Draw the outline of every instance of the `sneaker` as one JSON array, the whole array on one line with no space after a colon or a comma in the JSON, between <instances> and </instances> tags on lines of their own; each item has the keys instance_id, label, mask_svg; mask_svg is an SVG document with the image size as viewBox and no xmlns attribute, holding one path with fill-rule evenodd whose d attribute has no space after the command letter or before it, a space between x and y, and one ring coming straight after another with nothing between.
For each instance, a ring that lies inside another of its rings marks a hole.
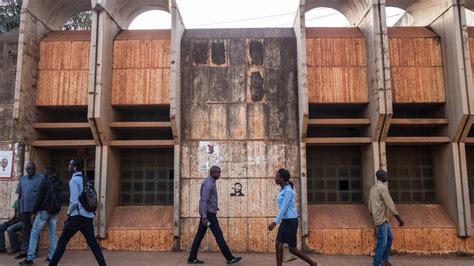
<instances>
[{"instance_id":1,"label":"sneaker","mask_svg":"<svg viewBox=\"0 0 474 266\"><path fill-rule=\"evenodd\" d=\"M17 259L26 258L27 254L25 252L21 252L14 258Z\"/></svg>"},{"instance_id":2,"label":"sneaker","mask_svg":"<svg viewBox=\"0 0 474 266\"><path fill-rule=\"evenodd\" d=\"M33 261L31 261L27 259L25 259L25 260L19 263L19 265L33 265L34 264Z\"/></svg>"},{"instance_id":3,"label":"sneaker","mask_svg":"<svg viewBox=\"0 0 474 266\"><path fill-rule=\"evenodd\" d=\"M195 259L193 260L188 260L188 264L204 264L204 261L198 260L199 259Z\"/></svg>"},{"instance_id":4,"label":"sneaker","mask_svg":"<svg viewBox=\"0 0 474 266\"><path fill-rule=\"evenodd\" d=\"M234 264L239 262L242 258L240 257L234 257L230 260L227 260L226 263L229 264Z\"/></svg>"}]
</instances>

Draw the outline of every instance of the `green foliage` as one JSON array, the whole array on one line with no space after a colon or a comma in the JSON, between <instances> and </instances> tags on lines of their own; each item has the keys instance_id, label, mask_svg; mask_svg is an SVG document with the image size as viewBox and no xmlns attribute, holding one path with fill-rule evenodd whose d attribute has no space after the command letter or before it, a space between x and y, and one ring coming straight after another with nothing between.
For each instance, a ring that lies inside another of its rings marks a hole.
<instances>
[{"instance_id":1,"label":"green foliage","mask_svg":"<svg viewBox=\"0 0 474 266\"><path fill-rule=\"evenodd\" d=\"M3 32L7 32L19 27L20 23L20 17L22 2L22 0L0 0L0 33Z\"/></svg>"},{"instance_id":2,"label":"green foliage","mask_svg":"<svg viewBox=\"0 0 474 266\"><path fill-rule=\"evenodd\" d=\"M92 12L90 11L86 11L79 13L70 18L66 23L64 27L64 30L90 30L92 25Z\"/></svg>"}]
</instances>

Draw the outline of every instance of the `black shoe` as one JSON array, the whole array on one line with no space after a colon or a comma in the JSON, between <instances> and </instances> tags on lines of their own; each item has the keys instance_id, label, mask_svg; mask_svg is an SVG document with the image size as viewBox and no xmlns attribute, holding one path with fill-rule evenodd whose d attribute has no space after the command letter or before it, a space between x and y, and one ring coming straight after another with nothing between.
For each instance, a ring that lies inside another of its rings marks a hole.
<instances>
[{"instance_id":1,"label":"black shoe","mask_svg":"<svg viewBox=\"0 0 474 266\"><path fill-rule=\"evenodd\" d=\"M25 259L25 260L19 263L19 265L33 265L34 264L33 261L31 261L27 259Z\"/></svg>"},{"instance_id":2,"label":"black shoe","mask_svg":"<svg viewBox=\"0 0 474 266\"><path fill-rule=\"evenodd\" d=\"M15 259L19 259L24 258L28 255L27 254L23 252L22 252L16 256Z\"/></svg>"},{"instance_id":3,"label":"black shoe","mask_svg":"<svg viewBox=\"0 0 474 266\"><path fill-rule=\"evenodd\" d=\"M47 257L45 260L45 262L49 263L51 260Z\"/></svg>"},{"instance_id":4,"label":"black shoe","mask_svg":"<svg viewBox=\"0 0 474 266\"><path fill-rule=\"evenodd\" d=\"M0 253L7 253L7 251L4 247L3 249L0 249Z\"/></svg>"},{"instance_id":5,"label":"black shoe","mask_svg":"<svg viewBox=\"0 0 474 266\"><path fill-rule=\"evenodd\" d=\"M195 259L193 260L188 260L188 264L204 264L204 261L198 260L199 259Z\"/></svg>"},{"instance_id":6,"label":"black shoe","mask_svg":"<svg viewBox=\"0 0 474 266\"><path fill-rule=\"evenodd\" d=\"M228 263L226 264L234 264L239 262L242 258L240 257L235 257L230 260L225 261Z\"/></svg>"}]
</instances>

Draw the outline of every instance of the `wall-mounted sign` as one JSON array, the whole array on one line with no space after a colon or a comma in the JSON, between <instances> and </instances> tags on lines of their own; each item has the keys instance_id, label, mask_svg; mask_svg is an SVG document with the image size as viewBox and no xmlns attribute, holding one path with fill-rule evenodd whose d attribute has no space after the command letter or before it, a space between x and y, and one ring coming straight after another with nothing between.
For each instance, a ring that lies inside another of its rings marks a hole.
<instances>
[{"instance_id":1,"label":"wall-mounted sign","mask_svg":"<svg viewBox=\"0 0 474 266\"><path fill-rule=\"evenodd\" d=\"M13 167L13 151L0 151L0 179L9 179L12 177Z\"/></svg>"}]
</instances>

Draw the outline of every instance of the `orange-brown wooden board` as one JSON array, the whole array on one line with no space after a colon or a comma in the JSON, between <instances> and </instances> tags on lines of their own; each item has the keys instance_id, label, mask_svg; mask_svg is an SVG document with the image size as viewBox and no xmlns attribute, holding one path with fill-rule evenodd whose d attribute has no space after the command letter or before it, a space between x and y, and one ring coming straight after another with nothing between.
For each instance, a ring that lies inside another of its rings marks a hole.
<instances>
[{"instance_id":1,"label":"orange-brown wooden board","mask_svg":"<svg viewBox=\"0 0 474 266\"><path fill-rule=\"evenodd\" d=\"M391 69L393 97L394 103L441 103L445 102L445 94L443 72L443 67L422 67L392 67Z\"/></svg>"}]
</instances>

